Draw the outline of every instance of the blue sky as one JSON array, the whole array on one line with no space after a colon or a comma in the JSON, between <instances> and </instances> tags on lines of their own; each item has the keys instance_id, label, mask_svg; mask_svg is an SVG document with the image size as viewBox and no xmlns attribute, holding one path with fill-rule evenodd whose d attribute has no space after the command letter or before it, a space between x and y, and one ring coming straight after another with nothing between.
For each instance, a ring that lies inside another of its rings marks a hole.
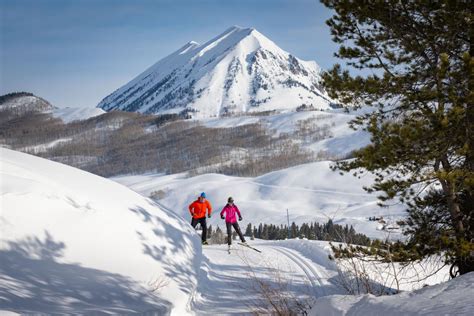
<instances>
[{"instance_id":1,"label":"blue sky","mask_svg":"<svg viewBox=\"0 0 474 316\"><path fill-rule=\"evenodd\" d=\"M86 107L95 107L102 98L129 81L148 67L192 40L202 43L216 36L232 25L255 28L285 50L304 60L316 60L324 70L337 61L333 56L336 46L332 41L325 22L332 13L316 0L182 0L96 0L0 0L0 94L16 91L28 91L44 98L59 107L73 106Z\"/></svg>"}]
</instances>

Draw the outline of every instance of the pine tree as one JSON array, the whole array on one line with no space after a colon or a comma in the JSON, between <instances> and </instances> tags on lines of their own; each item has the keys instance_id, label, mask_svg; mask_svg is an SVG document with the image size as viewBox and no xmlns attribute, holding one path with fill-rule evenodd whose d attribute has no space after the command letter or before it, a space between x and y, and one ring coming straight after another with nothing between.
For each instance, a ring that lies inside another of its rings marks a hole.
<instances>
[{"instance_id":1,"label":"pine tree","mask_svg":"<svg viewBox=\"0 0 474 316\"><path fill-rule=\"evenodd\" d=\"M323 75L324 86L332 97L345 104L373 107L373 111L360 116L351 123L352 128L361 128L371 133L371 144L354 153L355 159L338 163L337 169L359 175L366 170L376 175L372 187L365 188L368 192L380 191L381 204L390 199L396 198L408 205L409 240L403 248L409 258L417 259L434 254L446 254L448 263L456 263L461 274L474 271L474 81L474 22L473 6L463 1L365 1L355 4L351 1L322 0L323 4L335 11L333 17L327 21L334 41L340 45L337 56L346 61L352 72L337 65Z\"/></svg>"},{"instance_id":2,"label":"pine tree","mask_svg":"<svg viewBox=\"0 0 474 316\"><path fill-rule=\"evenodd\" d=\"M295 238L299 236L299 231L298 226L294 223L296 222L292 222L290 229L290 238Z\"/></svg>"},{"instance_id":3,"label":"pine tree","mask_svg":"<svg viewBox=\"0 0 474 316\"><path fill-rule=\"evenodd\" d=\"M267 240L269 239L269 235L268 226L269 225L265 224L264 223L261 235L261 238Z\"/></svg>"},{"instance_id":4,"label":"pine tree","mask_svg":"<svg viewBox=\"0 0 474 316\"><path fill-rule=\"evenodd\" d=\"M252 236L252 232L253 232L252 228L252 224L250 223L249 223L246 228L245 234L243 235L248 236Z\"/></svg>"},{"instance_id":5,"label":"pine tree","mask_svg":"<svg viewBox=\"0 0 474 316\"><path fill-rule=\"evenodd\" d=\"M210 239L212 235L213 231L212 225L209 225L208 229L207 230L207 239Z\"/></svg>"}]
</instances>

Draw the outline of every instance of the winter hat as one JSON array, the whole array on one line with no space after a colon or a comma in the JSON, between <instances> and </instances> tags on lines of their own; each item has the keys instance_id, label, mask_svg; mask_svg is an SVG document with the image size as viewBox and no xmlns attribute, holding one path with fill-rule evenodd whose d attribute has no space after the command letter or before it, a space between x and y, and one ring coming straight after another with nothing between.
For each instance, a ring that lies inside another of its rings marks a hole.
<instances>
[{"instance_id":1,"label":"winter hat","mask_svg":"<svg viewBox=\"0 0 474 316\"><path fill-rule=\"evenodd\" d=\"M205 192L203 192L199 195L201 196L199 197L206 198L206 196Z\"/></svg>"},{"instance_id":2,"label":"winter hat","mask_svg":"<svg viewBox=\"0 0 474 316\"><path fill-rule=\"evenodd\" d=\"M232 197L229 197L228 199L228 203L233 203L234 201Z\"/></svg>"}]
</instances>

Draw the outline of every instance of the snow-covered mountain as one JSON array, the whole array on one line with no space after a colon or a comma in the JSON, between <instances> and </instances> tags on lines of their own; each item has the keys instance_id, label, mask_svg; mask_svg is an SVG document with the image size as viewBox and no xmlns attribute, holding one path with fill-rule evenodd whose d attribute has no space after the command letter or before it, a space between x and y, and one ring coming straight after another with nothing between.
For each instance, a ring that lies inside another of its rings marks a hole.
<instances>
[{"instance_id":1,"label":"snow-covered mountain","mask_svg":"<svg viewBox=\"0 0 474 316\"><path fill-rule=\"evenodd\" d=\"M241 112L264 111L279 109L294 109L303 105L320 109L329 109L332 102L321 86L320 67L313 61L303 61L283 50L266 37L253 28L243 28L235 26L228 29L223 33L202 45L192 41L170 55L159 61L132 80L102 100L97 106L107 111L114 110L136 111L143 113L188 113L195 117L212 117Z\"/></svg>"}]
</instances>

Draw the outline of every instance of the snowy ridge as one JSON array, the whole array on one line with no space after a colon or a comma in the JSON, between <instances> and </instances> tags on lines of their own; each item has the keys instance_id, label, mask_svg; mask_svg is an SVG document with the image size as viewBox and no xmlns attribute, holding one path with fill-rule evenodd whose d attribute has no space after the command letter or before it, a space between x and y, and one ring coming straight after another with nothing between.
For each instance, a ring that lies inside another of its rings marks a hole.
<instances>
[{"instance_id":1,"label":"snowy ridge","mask_svg":"<svg viewBox=\"0 0 474 316\"><path fill-rule=\"evenodd\" d=\"M202 45L195 42L188 43L175 52L159 61L131 81L102 100L97 106L107 111L114 110L137 111L143 113L178 113L184 111L195 117L216 117L227 114L255 111L263 111L279 109L294 109L304 104L319 109L329 109L331 101L320 85L320 68L316 63L303 61L280 49L277 45L253 28L243 28L235 26Z\"/></svg>"}]
</instances>

